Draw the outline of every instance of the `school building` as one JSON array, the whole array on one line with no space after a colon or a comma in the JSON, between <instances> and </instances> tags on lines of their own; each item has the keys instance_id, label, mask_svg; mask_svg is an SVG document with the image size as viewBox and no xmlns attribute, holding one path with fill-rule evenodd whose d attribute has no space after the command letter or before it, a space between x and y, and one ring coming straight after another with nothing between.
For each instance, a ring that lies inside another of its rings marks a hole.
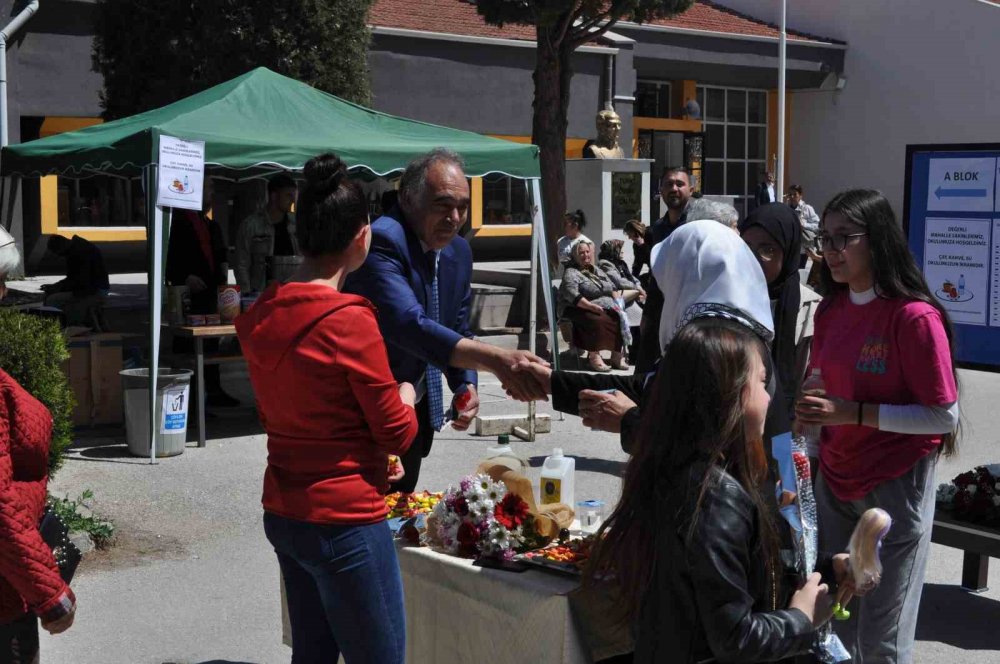
<instances>
[{"instance_id":1,"label":"school building","mask_svg":"<svg viewBox=\"0 0 1000 664\"><path fill-rule=\"evenodd\" d=\"M842 187L862 185L883 189L901 210L905 145L911 143L990 141L990 102L999 98L1000 81L991 75L1000 47L993 35L1000 19L1000 6L986 0L955 0L945 4L922 0L843 1L797 0L789 3L786 183L800 182L816 207ZM745 0L699 1L683 15L640 25L626 22L575 52L566 158L579 158L584 141L595 136L595 115L610 99L622 120L622 146L635 157L655 160L654 172L676 163L693 166L703 193L733 196L741 208L752 195L764 169L773 167L777 149L778 30L772 4ZM518 141L530 141L535 47L531 26L490 27L477 15L474 2L459 0L376 0L370 15L372 35L369 58L374 108L388 113ZM94 4L85 0L42 0L39 11L8 47L9 140L24 141L100 122L100 76L90 69ZM24 244L29 271L45 267L41 235L76 233L101 243L113 266L145 265L145 230L138 184L97 176L75 181L53 177L25 181L14 199L7 195L3 209L13 209L14 233ZM522 183L500 175L472 180L473 207L466 233L479 257L498 258L508 251L523 255L529 231L527 193ZM222 213L231 232L245 210L232 207ZM13 16L23 3L0 0L4 17Z\"/></svg>"}]
</instances>

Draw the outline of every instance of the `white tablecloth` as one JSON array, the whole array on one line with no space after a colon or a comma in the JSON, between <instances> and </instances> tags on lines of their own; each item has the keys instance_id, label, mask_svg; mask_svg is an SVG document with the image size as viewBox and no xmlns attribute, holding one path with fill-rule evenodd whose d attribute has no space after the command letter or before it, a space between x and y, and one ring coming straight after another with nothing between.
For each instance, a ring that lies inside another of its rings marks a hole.
<instances>
[{"instance_id":1,"label":"white tablecloth","mask_svg":"<svg viewBox=\"0 0 1000 664\"><path fill-rule=\"evenodd\" d=\"M534 570L518 573L475 567L472 561L435 552L427 548L406 547L398 549L404 588L407 619L407 664L434 664L446 662L450 664L540 664L583 663L588 661L571 615L566 594L578 587L578 582L571 578Z\"/></svg>"},{"instance_id":2,"label":"white tablecloth","mask_svg":"<svg viewBox=\"0 0 1000 664\"><path fill-rule=\"evenodd\" d=\"M399 547L398 554L404 589L407 621L406 650L408 664L483 664L581 664L589 661L571 615L567 595L579 585L575 579L535 570L516 573L476 567L471 560L441 554L424 547ZM292 645L282 583L283 642Z\"/></svg>"}]
</instances>

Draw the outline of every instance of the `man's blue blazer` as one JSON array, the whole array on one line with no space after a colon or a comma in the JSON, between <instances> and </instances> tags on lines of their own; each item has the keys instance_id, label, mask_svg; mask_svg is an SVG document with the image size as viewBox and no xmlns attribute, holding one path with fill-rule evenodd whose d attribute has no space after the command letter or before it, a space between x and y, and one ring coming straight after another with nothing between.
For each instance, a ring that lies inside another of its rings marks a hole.
<instances>
[{"instance_id":1,"label":"man's blue blazer","mask_svg":"<svg viewBox=\"0 0 1000 664\"><path fill-rule=\"evenodd\" d=\"M404 219L401 210L397 207L373 222L371 250L363 266L348 276L343 290L368 298L376 307L379 326L386 343L391 369L396 380L416 383L423 377L428 361L444 372L453 392L466 383L477 385L477 372L449 367L448 362L453 349L460 339L473 337L469 324L471 297L472 253L467 241L459 235L440 252L438 271L440 323L433 321L427 313L430 307L433 264L424 254L420 241Z\"/></svg>"}]
</instances>

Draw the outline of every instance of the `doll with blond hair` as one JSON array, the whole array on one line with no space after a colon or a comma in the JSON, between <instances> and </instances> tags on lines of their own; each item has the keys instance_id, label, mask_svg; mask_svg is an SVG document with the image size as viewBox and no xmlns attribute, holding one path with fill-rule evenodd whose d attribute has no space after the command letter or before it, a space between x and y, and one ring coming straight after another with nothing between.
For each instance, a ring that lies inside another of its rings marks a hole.
<instances>
[{"instance_id":1,"label":"doll with blond hair","mask_svg":"<svg viewBox=\"0 0 1000 664\"><path fill-rule=\"evenodd\" d=\"M882 569L880 554L882 543L892 524L892 518L886 511L879 508L871 508L863 513L852 534L848 547L850 568L854 583L853 587L846 585L840 588L833 609L834 618L838 620L849 620L851 613L845 608L854 595L856 589L867 591L875 587L881 579Z\"/></svg>"}]
</instances>

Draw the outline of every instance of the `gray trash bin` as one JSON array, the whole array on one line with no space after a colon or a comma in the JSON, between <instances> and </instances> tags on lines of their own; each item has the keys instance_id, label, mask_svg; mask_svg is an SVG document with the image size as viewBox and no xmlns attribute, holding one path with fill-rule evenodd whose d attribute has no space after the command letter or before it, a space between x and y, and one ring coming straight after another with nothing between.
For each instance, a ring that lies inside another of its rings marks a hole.
<instances>
[{"instance_id":1,"label":"gray trash bin","mask_svg":"<svg viewBox=\"0 0 1000 664\"><path fill-rule=\"evenodd\" d=\"M182 454L185 448L190 396L190 384L193 371L185 369L162 368L158 371L155 419L157 426L156 457L167 457ZM123 404L125 413L127 446L130 453L139 456L150 457L149 414L149 368L124 370L120 372L123 383Z\"/></svg>"}]
</instances>

